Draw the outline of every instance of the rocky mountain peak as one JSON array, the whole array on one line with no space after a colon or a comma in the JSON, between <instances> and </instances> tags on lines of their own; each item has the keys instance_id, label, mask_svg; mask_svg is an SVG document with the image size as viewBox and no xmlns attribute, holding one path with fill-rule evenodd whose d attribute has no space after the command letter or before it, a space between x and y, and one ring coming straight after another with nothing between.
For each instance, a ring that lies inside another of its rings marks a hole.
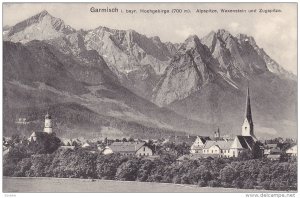
<instances>
[{"instance_id":1,"label":"rocky mountain peak","mask_svg":"<svg viewBox=\"0 0 300 198\"><path fill-rule=\"evenodd\" d=\"M196 50L196 51L200 49L200 51L202 47L203 49L203 45L200 40L198 36L196 35L193 35L189 36L179 48L178 51L182 52L180 53L190 52L192 50Z\"/></svg>"},{"instance_id":2,"label":"rocky mountain peak","mask_svg":"<svg viewBox=\"0 0 300 198\"><path fill-rule=\"evenodd\" d=\"M199 37L196 35L190 35L185 41L184 43L191 43L189 42L199 43L200 41Z\"/></svg>"},{"instance_id":3,"label":"rocky mountain peak","mask_svg":"<svg viewBox=\"0 0 300 198\"><path fill-rule=\"evenodd\" d=\"M34 16L38 16L42 17L47 15L51 16L47 10L44 10L42 11L36 15Z\"/></svg>"},{"instance_id":4,"label":"rocky mountain peak","mask_svg":"<svg viewBox=\"0 0 300 198\"><path fill-rule=\"evenodd\" d=\"M64 21L51 15L45 10L43 10L43 11L25 20L20 22L13 26L8 30L7 34L4 35L4 40L9 40L9 41L26 43L32 40L46 40L69 34L76 32L76 30L71 27L67 25L65 25Z\"/></svg>"}]
</instances>

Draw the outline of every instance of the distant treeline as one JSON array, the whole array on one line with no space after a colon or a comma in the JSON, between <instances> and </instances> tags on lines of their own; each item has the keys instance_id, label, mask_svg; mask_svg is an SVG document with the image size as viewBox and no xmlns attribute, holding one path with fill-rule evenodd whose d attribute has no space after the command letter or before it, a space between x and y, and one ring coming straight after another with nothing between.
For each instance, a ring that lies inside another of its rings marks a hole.
<instances>
[{"instance_id":1,"label":"distant treeline","mask_svg":"<svg viewBox=\"0 0 300 198\"><path fill-rule=\"evenodd\" d=\"M71 178L83 178L132 181L174 183L181 184L191 184L200 186L244 188L249 189L258 188L276 190L297 190L297 161L292 161L286 162L272 161L265 159L259 159L245 160L230 158L226 159L220 158L212 159L212 158L192 160L185 160L180 163L176 161L178 156L165 153L153 160L131 156L122 156L118 154L104 155L98 153L94 153L80 148L73 150L59 149L51 154L32 154L30 150L24 145L20 144L11 148L9 152L3 157L3 170L4 176L27 177L48 177Z\"/></svg>"}]
</instances>

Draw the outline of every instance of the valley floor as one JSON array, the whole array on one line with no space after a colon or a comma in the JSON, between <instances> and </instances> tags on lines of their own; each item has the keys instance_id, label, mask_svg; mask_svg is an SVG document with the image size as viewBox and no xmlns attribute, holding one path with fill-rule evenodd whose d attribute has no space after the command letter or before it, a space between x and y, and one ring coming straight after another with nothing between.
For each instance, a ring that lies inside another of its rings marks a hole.
<instances>
[{"instance_id":1,"label":"valley floor","mask_svg":"<svg viewBox=\"0 0 300 198\"><path fill-rule=\"evenodd\" d=\"M198 187L194 185L169 184L165 183L132 182L126 181L102 180L81 179L57 178L27 178L7 177L3 177L3 193L29 193L38 192L49 193L53 192L57 193L62 192L87 192L95 192L102 193L106 192L125 193L130 193L147 192L152 193L159 192L163 193L165 192L180 193L184 192L189 193L195 192L202 193L225 193L258 193L267 192L269 193L273 191L246 189L219 188L203 187Z\"/></svg>"}]
</instances>

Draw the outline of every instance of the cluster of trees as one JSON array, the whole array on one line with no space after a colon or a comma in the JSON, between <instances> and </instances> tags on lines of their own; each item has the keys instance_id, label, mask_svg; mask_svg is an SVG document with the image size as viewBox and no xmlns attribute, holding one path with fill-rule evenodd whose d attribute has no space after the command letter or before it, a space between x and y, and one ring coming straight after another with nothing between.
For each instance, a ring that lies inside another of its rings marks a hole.
<instances>
[{"instance_id":1,"label":"cluster of trees","mask_svg":"<svg viewBox=\"0 0 300 198\"><path fill-rule=\"evenodd\" d=\"M104 155L97 153L92 153L86 150L80 149L71 150L65 149L59 149L50 154L32 154L25 145L20 144L12 148L3 158L3 172L5 176L28 177L53 177L101 179L152 182L175 183L182 184L190 184L202 186L221 187L246 188L250 189L255 188L260 188L276 190L296 190L297 186L297 162L277 162L266 160L258 159L246 160L213 158L190 160L185 160L180 163L176 161L177 156L173 154L162 153L160 157L153 160L131 156L122 156L118 154Z\"/></svg>"}]
</instances>

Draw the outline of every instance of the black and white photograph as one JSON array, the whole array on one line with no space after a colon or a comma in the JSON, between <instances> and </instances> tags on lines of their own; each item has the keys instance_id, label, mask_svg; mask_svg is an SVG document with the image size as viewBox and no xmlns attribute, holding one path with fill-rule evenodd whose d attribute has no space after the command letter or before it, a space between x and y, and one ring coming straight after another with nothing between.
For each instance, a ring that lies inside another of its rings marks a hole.
<instances>
[{"instance_id":1,"label":"black and white photograph","mask_svg":"<svg viewBox=\"0 0 300 198\"><path fill-rule=\"evenodd\" d=\"M298 187L298 79L297 75L298 43L298 3L244 3L240 2L206 3L195 2L191 3L128 2L86 3L65 2L31 3L3 2L2 8L2 192L8 197L15 197L16 193L201 193L221 194L230 193L244 193L243 197L270 197L279 193L280 197L297 197Z\"/></svg>"}]
</instances>

